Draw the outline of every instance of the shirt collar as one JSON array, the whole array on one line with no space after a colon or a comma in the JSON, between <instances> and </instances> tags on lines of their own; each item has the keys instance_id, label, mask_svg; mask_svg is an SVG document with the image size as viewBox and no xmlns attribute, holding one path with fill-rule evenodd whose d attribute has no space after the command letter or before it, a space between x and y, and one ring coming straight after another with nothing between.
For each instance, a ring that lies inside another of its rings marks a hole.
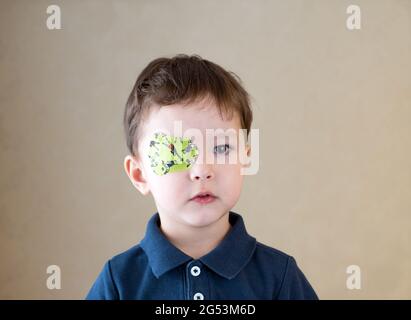
<instances>
[{"instance_id":1,"label":"shirt collar","mask_svg":"<svg viewBox=\"0 0 411 320\"><path fill-rule=\"evenodd\" d=\"M231 228L219 245L206 255L198 259L219 275L228 279L234 278L249 261L256 247L256 239L247 233L242 216L230 210L229 215L229 220ZM159 225L160 221L158 211L148 221L145 235L140 244L147 256L154 275L158 278L168 271L176 267L193 259L193 258L187 255L172 244L164 235L161 231Z\"/></svg>"}]
</instances>

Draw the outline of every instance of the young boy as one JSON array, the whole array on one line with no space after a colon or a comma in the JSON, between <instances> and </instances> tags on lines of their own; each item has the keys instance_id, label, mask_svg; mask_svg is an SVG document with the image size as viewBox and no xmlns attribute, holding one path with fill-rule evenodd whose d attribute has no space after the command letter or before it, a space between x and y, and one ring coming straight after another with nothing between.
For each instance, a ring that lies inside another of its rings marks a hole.
<instances>
[{"instance_id":1,"label":"young boy","mask_svg":"<svg viewBox=\"0 0 411 320\"><path fill-rule=\"evenodd\" d=\"M219 66L198 56L178 55L170 59L162 57L149 63L139 76L127 102L124 117L125 132L130 155L126 156L124 163L126 172L136 189L144 195L151 193L158 210L148 222L145 235L140 243L128 250L115 256L107 262L88 294L86 299L182 299L191 300L214 299L319 299L292 256L260 243L247 233L242 216L232 211L240 196L243 182L242 168L247 167L238 161L226 161L229 155L244 153L250 156L251 144L241 144L239 132L246 129L248 138L252 120L249 96L242 86L238 77ZM208 132L233 132L237 132L234 142L227 143L227 134L211 136L211 143L203 143ZM176 134L176 127L179 123L182 130ZM215 142L223 140L222 145Z\"/></svg>"}]
</instances>

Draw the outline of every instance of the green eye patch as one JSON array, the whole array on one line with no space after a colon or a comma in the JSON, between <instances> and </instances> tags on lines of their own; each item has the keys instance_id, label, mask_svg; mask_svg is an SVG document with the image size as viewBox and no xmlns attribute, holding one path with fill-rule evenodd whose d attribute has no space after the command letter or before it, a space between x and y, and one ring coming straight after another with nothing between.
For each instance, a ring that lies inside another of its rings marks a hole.
<instances>
[{"instance_id":1,"label":"green eye patch","mask_svg":"<svg viewBox=\"0 0 411 320\"><path fill-rule=\"evenodd\" d=\"M149 150L148 155L153 172L160 176L165 174L187 170L195 163L199 154L197 146L188 138L182 138L170 136L163 133L155 133L149 144Z\"/></svg>"}]
</instances>

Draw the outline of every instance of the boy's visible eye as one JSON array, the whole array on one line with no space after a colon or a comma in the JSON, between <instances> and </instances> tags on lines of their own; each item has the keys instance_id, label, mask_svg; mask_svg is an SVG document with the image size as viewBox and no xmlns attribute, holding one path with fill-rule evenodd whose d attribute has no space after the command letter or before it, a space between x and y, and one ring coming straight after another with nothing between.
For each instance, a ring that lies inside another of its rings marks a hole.
<instances>
[{"instance_id":1,"label":"boy's visible eye","mask_svg":"<svg viewBox=\"0 0 411 320\"><path fill-rule=\"evenodd\" d=\"M228 154L228 153L231 148L229 144L225 144L223 145L219 145L214 147L214 153L221 154Z\"/></svg>"}]
</instances>

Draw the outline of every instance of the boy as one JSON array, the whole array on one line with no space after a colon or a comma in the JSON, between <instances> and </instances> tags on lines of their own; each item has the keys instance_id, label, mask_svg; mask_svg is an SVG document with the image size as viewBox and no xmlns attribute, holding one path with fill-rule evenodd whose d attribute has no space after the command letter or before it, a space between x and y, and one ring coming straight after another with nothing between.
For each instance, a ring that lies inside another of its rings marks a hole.
<instances>
[{"instance_id":1,"label":"boy","mask_svg":"<svg viewBox=\"0 0 411 320\"><path fill-rule=\"evenodd\" d=\"M134 186L144 195L151 193L158 211L152 216L147 225L145 236L139 244L109 260L104 267L88 294L86 299L198 299L319 299L292 256L262 244L247 233L241 215L232 211L241 193L244 165L238 161L226 163L228 155L251 154L251 145L242 145L238 133L233 141L225 144L227 136L216 135L211 137L212 143L203 144L203 137L210 131L237 132L246 129L248 138L252 120L249 96L242 86L238 77L217 65L198 56L178 55L170 59L162 57L149 63L139 76L127 102L124 117L125 132L130 155L126 156L124 163L126 172ZM176 133L176 124L181 124L184 134ZM224 142L218 146L217 139Z\"/></svg>"}]
</instances>

